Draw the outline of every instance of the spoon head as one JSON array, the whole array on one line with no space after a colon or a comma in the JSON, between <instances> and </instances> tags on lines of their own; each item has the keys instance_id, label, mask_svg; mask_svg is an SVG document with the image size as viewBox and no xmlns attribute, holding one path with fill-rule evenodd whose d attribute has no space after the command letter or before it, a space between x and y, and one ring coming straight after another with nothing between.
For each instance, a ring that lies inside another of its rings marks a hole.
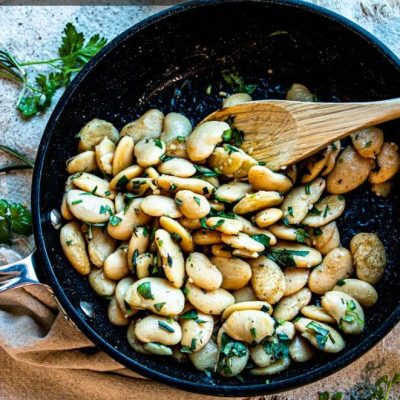
<instances>
[{"instance_id":1,"label":"spoon head","mask_svg":"<svg viewBox=\"0 0 400 400\"><path fill-rule=\"evenodd\" d=\"M269 168L276 170L289 164L296 147L296 139L297 127L296 122L290 113L276 101L256 101L241 104L223 109L210 114L204 121L216 120L223 121L227 120L229 117L233 118L233 126L243 132L244 139L241 148L258 161L265 162Z\"/></svg>"}]
</instances>

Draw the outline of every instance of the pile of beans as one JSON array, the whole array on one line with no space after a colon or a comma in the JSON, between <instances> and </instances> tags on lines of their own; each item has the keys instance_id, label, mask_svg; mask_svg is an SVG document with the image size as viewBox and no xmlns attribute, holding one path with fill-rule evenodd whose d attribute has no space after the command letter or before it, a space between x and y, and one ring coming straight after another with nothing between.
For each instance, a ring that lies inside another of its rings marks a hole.
<instances>
[{"instance_id":1,"label":"pile of beans","mask_svg":"<svg viewBox=\"0 0 400 400\"><path fill-rule=\"evenodd\" d=\"M341 246L340 233L335 221L345 210L346 200L343 195L369 180L374 194L388 196L392 178L399 169L400 161L397 145L384 141L383 131L374 127L351 134L352 143L342 150L340 140L299 165L275 172L239 148L242 133L236 129L233 122L209 121L192 128L190 121L183 114L171 113L165 116L159 110L149 110L138 119L123 127L120 133L110 122L95 119L85 124L79 135L79 153L67 162L68 178L60 212L66 221L60 232L61 245L72 266L82 275L87 275L91 286L96 293L110 300L108 314L111 324L127 327L127 339L134 350L141 353L172 356L181 362L190 361L197 369L234 377L247 368L253 375L272 375L288 368L292 362L308 362L317 350L330 353L341 352L345 346L344 334L361 334L365 326L364 309L377 303L378 295L373 286L382 278L386 263L385 248L375 233L360 232L352 238L349 250ZM294 84L288 93L287 99L312 101L312 94L303 85ZM240 92L224 99L223 107L251 100L249 95ZM320 300L312 302L312 294Z\"/></svg>"}]
</instances>

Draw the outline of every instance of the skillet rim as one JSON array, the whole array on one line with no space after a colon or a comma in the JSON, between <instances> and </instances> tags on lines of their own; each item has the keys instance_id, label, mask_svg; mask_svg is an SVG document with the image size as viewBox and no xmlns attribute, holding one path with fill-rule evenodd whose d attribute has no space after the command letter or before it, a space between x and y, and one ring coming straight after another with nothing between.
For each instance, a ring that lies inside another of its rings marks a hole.
<instances>
[{"instance_id":1,"label":"skillet rim","mask_svg":"<svg viewBox=\"0 0 400 400\"><path fill-rule=\"evenodd\" d=\"M189 382L161 373L141 364L137 361L122 354L96 333L75 309L64 292L56 277L50 262L43 235L40 205L41 177L48 145L58 119L72 95L78 88L81 82L104 57L130 37L145 28L171 16L193 9L205 7L211 7L216 4L231 3L265 3L276 4L292 8L302 8L323 18L328 18L344 28L353 32L381 53L384 58L388 61L400 72L400 59L385 45L378 39L363 28L346 18L325 8L298 0L194 0L168 8L145 19L123 32L103 48L82 70L74 79L63 94L54 109L45 128L38 150L32 181L32 193L31 197L33 221L39 268L45 271L46 280L53 290L56 297L67 314L80 330L97 346L111 357L123 365L142 375L173 387L193 392L211 395L226 396L254 396L290 390L314 382L332 374L347 366L364 354L380 341L400 320L400 304L376 330L366 337L354 348L316 370L268 384L264 384L236 386L225 385L219 386L205 383Z\"/></svg>"}]
</instances>

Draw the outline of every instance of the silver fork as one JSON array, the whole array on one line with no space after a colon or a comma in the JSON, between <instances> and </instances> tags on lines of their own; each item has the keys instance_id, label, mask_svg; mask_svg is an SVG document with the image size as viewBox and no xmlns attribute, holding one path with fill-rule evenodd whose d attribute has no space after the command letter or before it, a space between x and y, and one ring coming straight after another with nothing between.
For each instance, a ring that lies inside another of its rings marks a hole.
<instances>
[{"instance_id":1,"label":"silver fork","mask_svg":"<svg viewBox=\"0 0 400 400\"><path fill-rule=\"evenodd\" d=\"M13 263L4 265L0 267L0 293L4 291L21 287L29 285L43 285L38 279L34 268L33 253L23 259Z\"/></svg>"}]
</instances>

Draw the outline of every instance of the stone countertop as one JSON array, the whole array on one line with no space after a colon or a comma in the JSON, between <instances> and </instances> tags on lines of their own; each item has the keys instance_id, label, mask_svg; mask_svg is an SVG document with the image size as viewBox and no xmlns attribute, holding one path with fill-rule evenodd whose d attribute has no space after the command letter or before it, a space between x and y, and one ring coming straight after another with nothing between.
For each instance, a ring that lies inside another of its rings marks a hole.
<instances>
[{"instance_id":1,"label":"stone countertop","mask_svg":"<svg viewBox=\"0 0 400 400\"><path fill-rule=\"evenodd\" d=\"M38 7L28 6L0 6L0 46L7 49L19 59L44 59L54 57L59 44L60 34L67 22L72 22L88 36L97 31L110 40L126 29L141 20L167 7L150 2L155 5L119 6L42 6ZM392 375L400 363L400 324L392 332L373 349L360 359L348 367L330 377L300 389L285 393L288 399L315 399L318 391L350 390L358 381L372 381L384 374ZM400 54L400 5L397 0L381 1L377 0L314 0L310 2L328 7L359 23L387 44L395 53ZM21 119L15 108L15 102L18 96L19 87L11 83L0 79L0 143L13 147L27 154L34 160L44 127L51 113L51 108L44 114L26 121ZM12 173L0 175L0 197L29 204L30 198L31 171L20 171ZM0 154L0 165L8 159L6 155ZM61 94L60 90L53 102L52 108Z\"/></svg>"}]
</instances>

